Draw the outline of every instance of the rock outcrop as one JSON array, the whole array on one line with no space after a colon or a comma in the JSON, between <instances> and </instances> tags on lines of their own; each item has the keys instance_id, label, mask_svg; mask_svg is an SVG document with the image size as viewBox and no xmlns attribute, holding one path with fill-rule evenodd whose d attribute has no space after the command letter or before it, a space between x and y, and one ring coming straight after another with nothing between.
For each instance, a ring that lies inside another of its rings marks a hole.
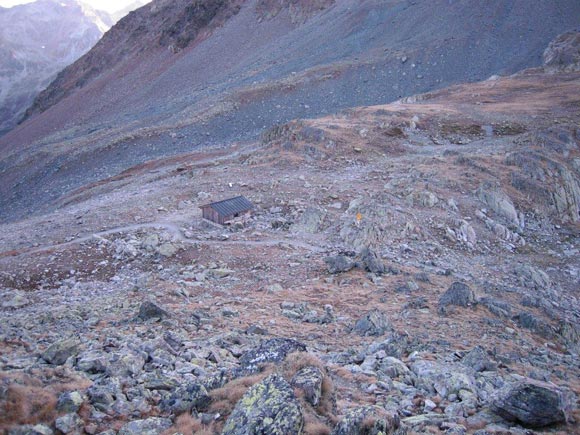
<instances>
[{"instance_id":1,"label":"rock outcrop","mask_svg":"<svg viewBox=\"0 0 580 435\"><path fill-rule=\"evenodd\" d=\"M244 435L250 433L255 433L287 435L298 435L302 434L304 423L303 413L291 387L281 376L272 375L250 388L238 403L226 422L222 434L227 435Z\"/></svg>"},{"instance_id":2,"label":"rock outcrop","mask_svg":"<svg viewBox=\"0 0 580 435\"><path fill-rule=\"evenodd\" d=\"M543 57L545 69L551 72L563 72L580 71L580 31L571 31L558 36L548 47L544 52Z\"/></svg>"},{"instance_id":3,"label":"rock outcrop","mask_svg":"<svg viewBox=\"0 0 580 435\"><path fill-rule=\"evenodd\" d=\"M570 405L569 400L565 392L550 384L529 379L524 379L520 381L508 386L498 393L497 398L493 401L492 408L497 414L510 421L518 422L527 427L536 428L566 421Z\"/></svg>"}]
</instances>

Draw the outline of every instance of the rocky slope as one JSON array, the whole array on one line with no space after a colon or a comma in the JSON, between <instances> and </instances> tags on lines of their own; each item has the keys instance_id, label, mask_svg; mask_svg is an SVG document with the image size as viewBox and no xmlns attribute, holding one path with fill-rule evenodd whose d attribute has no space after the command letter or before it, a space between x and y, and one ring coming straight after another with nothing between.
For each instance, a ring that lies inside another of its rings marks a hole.
<instances>
[{"instance_id":1,"label":"rocky slope","mask_svg":"<svg viewBox=\"0 0 580 435\"><path fill-rule=\"evenodd\" d=\"M353 108L322 118L292 121L267 130L259 140L206 149L136 166L118 175L82 187L63 197L52 212L1 226L0 280L0 427L8 433L169 434L257 433L320 434L577 434L580 385L580 242L580 73L574 67L577 37L562 37L546 51L547 67L418 95L387 105ZM243 193L257 205L252 216L223 228L203 220L198 205Z\"/></svg>"},{"instance_id":2,"label":"rocky slope","mask_svg":"<svg viewBox=\"0 0 580 435\"><path fill-rule=\"evenodd\" d=\"M0 8L0 134L5 133L16 125L39 92L49 84L60 70L69 65L92 48L111 24L110 19L105 13L100 13L74 1L65 3L51 0L43 0L7 9Z\"/></svg>"},{"instance_id":3,"label":"rocky slope","mask_svg":"<svg viewBox=\"0 0 580 435\"><path fill-rule=\"evenodd\" d=\"M158 1L122 19L93 50L58 76L29 112L29 120L0 140L0 218L7 220L49 210L57 199L79 187L119 173L134 165L155 158L179 154L199 147L219 145L234 140L254 140L264 130L295 118L319 116L355 106L386 103L401 97L460 82L482 80L494 74L508 74L527 66L540 65L543 49L555 35L579 25L580 5L577 1L501 0L488 1L483 9L477 1L343 0L339 1L225 0L217 2Z\"/></svg>"}]
</instances>

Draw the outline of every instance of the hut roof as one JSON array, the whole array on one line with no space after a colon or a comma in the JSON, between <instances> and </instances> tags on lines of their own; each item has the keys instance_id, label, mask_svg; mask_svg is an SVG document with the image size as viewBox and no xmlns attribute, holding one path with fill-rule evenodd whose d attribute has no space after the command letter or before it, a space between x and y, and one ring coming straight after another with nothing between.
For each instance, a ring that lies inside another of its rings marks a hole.
<instances>
[{"instance_id":1,"label":"hut roof","mask_svg":"<svg viewBox=\"0 0 580 435\"><path fill-rule=\"evenodd\" d=\"M228 216L233 215L244 212L250 210L254 208L254 206L248 199L243 196L240 196L232 198L212 203L203 206L201 208L210 207L223 216Z\"/></svg>"}]
</instances>

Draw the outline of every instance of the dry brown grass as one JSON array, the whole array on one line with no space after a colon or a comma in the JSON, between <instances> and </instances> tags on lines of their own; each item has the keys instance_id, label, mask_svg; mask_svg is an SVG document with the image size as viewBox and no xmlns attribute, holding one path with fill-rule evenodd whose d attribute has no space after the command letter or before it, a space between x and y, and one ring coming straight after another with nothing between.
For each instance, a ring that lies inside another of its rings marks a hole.
<instances>
[{"instance_id":1,"label":"dry brown grass","mask_svg":"<svg viewBox=\"0 0 580 435\"><path fill-rule=\"evenodd\" d=\"M256 375L236 379L228 383L221 388L211 391L210 395L212 402L210 406L210 412L217 412L223 415L229 415L233 410L238 402L250 387L261 381L272 372L271 368L267 368L266 370Z\"/></svg>"},{"instance_id":2,"label":"dry brown grass","mask_svg":"<svg viewBox=\"0 0 580 435\"><path fill-rule=\"evenodd\" d=\"M331 426L327 423L322 421L311 413L307 413L304 417L304 433L307 435L330 435L332 430Z\"/></svg>"},{"instance_id":3,"label":"dry brown grass","mask_svg":"<svg viewBox=\"0 0 580 435\"><path fill-rule=\"evenodd\" d=\"M189 414L185 413L177 417L173 426L168 429L161 434L164 435L171 435L176 433L180 433L186 435L212 435L217 432L214 429L214 425L205 425L198 419Z\"/></svg>"},{"instance_id":4,"label":"dry brown grass","mask_svg":"<svg viewBox=\"0 0 580 435\"><path fill-rule=\"evenodd\" d=\"M57 417L56 406L58 396L65 391L83 390L89 387L91 382L72 373L68 373L61 368L57 368L43 372L44 382L40 380L40 374L33 372L29 375L18 373L0 374L0 385L6 386L6 394L4 399L0 401L0 431L15 425L32 424L51 422Z\"/></svg>"},{"instance_id":5,"label":"dry brown grass","mask_svg":"<svg viewBox=\"0 0 580 435\"><path fill-rule=\"evenodd\" d=\"M0 428L5 429L13 425L32 424L37 424L43 422L51 422L56 416L56 409L57 397L54 391L49 389L44 390L42 386L12 384L7 389L6 398L0 404Z\"/></svg>"}]
</instances>

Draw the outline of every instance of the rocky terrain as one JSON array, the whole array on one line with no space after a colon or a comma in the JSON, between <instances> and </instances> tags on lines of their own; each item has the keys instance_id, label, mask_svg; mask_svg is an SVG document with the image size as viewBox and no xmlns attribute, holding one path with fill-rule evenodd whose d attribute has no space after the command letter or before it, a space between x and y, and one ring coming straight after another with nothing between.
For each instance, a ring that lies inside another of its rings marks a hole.
<instances>
[{"instance_id":1,"label":"rocky terrain","mask_svg":"<svg viewBox=\"0 0 580 435\"><path fill-rule=\"evenodd\" d=\"M441 88L453 84L484 80L495 74L510 74L527 67L540 66L543 50L554 37L579 25L580 3L576 0L489 0L483 8L480 1L416 0L281 0L165 1L157 0L122 19L92 50L60 74L28 111L29 120L0 139L0 220L9 221L52 210L59 198L87 184L118 174L139 163L236 141L255 141L265 129L296 119L324 116L350 107L384 104L406 96Z\"/></svg>"},{"instance_id":2,"label":"rocky terrain","mask_svg":"<svg viewBox=\"0 0 580 435\"><path fill-rule=\"evenodd\" d=\"M580 241L580 84L578 34L570 33L555 40L545 53L545 67L408 97L387 105L352 108L323 117L290 121L265 130L259 140L237 142L152 161L70 191L53 205L53 211L2 225L0 264L0 426L7 434L244 434L248 433L313 434L578 434L580 379ZM251 216L222 227L201 219L200 204L242 194L257 205Z\"/></svg>"}]
</instances>

